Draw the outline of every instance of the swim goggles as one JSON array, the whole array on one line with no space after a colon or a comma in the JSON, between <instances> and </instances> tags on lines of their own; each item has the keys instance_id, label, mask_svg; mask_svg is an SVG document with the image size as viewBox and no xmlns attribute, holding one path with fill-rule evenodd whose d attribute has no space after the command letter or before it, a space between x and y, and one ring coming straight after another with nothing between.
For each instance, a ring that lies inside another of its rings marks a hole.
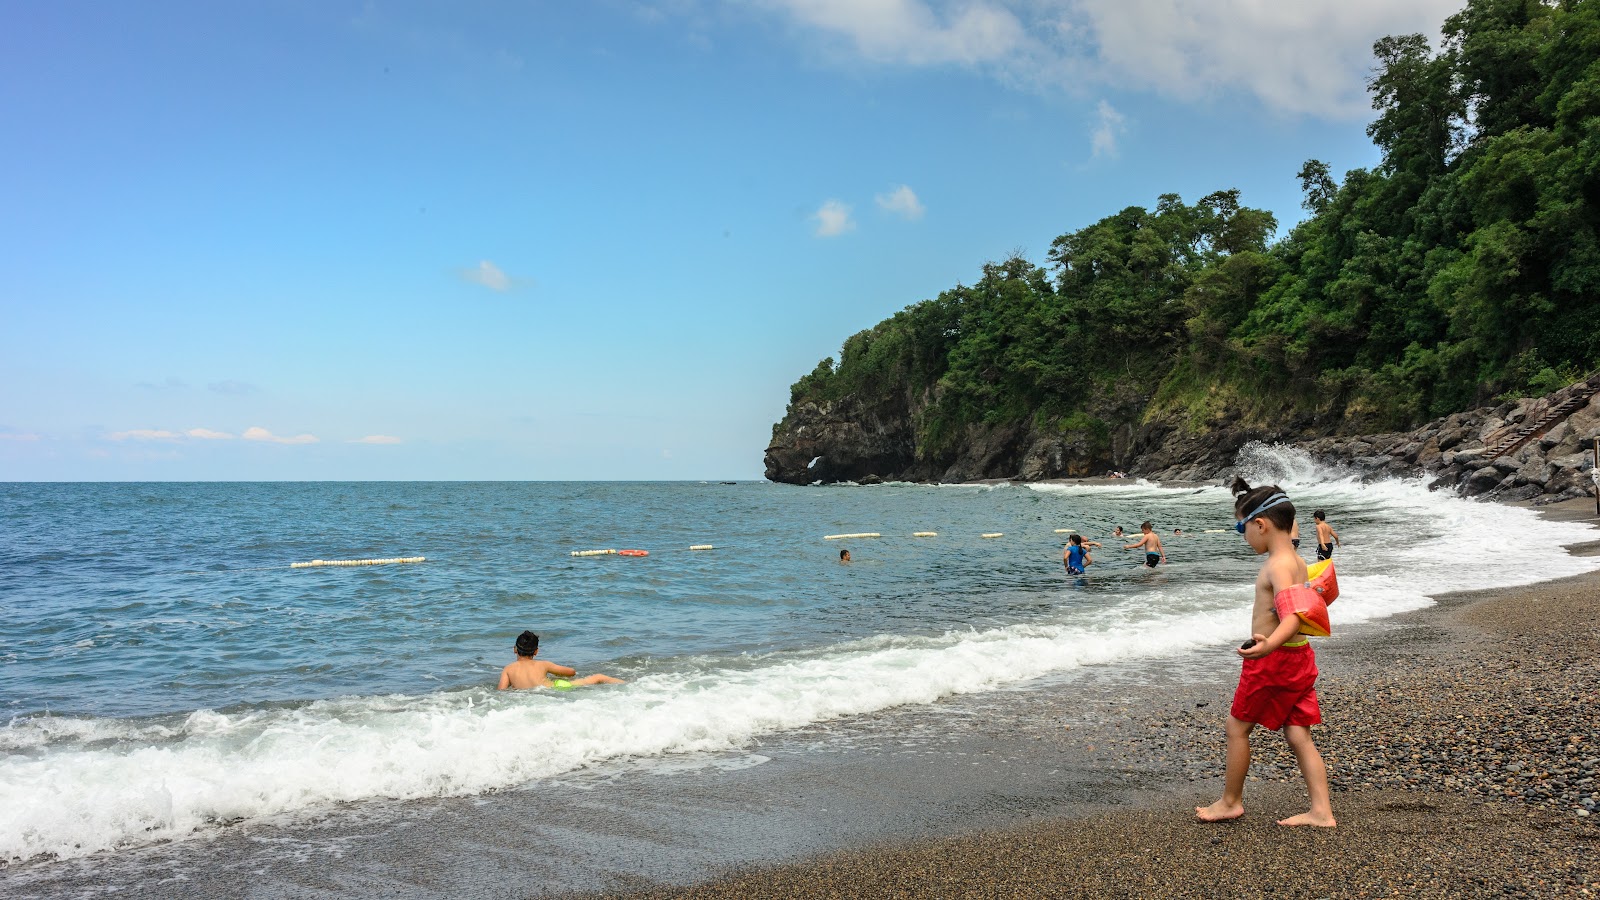
<instances>
[{"instance_id":1,"label":"swim goggles","mask_svg":"<svg viewBox=\"0 0 1600 900\"><path fill-rule=\"evenodd\" d=\"M1286 494L1281 492L1273 494L1253 511L1240 520L1236 521L1235 530L1241 535L1245 533L1247 523L1260 515L1270 508L1290 501Z\"/></svg>"}]
</instances>

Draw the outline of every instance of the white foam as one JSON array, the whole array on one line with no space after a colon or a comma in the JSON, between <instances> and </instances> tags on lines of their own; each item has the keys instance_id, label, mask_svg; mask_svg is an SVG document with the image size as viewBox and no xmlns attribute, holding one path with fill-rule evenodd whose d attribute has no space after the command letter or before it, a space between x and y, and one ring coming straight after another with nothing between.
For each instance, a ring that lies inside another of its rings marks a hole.
<instances>
[{"instance_id":1,"label":"white foam","mask_svg":"<svg viewBox=\"0 0 1600 900\"><path fill-rule=\"evenodd\" d=\"M1170 576L1091 615L1069 603L1048 620L932 636L883 635L815 651L738 659L679 659L673 672L647 675L624 687L590 688L568 694L475 690L323 700L292 709L260 709L231 714L200 710L180 722L39 718L13 720L0 733L0 858L15 861L50 855L66 857L178 838L233 820L314 811L340 802L468 795L509 788L602 762L746 747L757 736L841 717L995 688L1087 665L1156 658L1205 646L1227 650L1248 625L1250 583ZM1277 451L1278 479L1304 512L1323 505L1346 541L1339 558L1342 595L1333 610L1336 627L1426 606L1443 591L1516 585L1593 570L1600 560L1571 557L1559 546L1595 537L1590 526L1543 521L1529 510L1466 501L1403 481L1368 484L1315 470ZM1231 521L1232 498L1220 488L1170 490L1149 484L1109 486L1039 485L1034 488L1069 500L1084 490ZM1185 545L1197 554L1222 545L1210 537Z\"/></svg>"}]
</instances>

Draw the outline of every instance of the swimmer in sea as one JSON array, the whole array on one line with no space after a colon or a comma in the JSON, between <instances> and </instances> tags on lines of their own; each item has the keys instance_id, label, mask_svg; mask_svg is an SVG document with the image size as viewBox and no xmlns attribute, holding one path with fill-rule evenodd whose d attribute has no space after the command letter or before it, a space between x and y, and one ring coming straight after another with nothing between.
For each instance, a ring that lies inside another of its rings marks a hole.
<instances>
[{"instance_id":1,"label":"swimmer in sea","mask_svg":"<svg viewBox=\"0 0 1600 900\"><path fill-rule=\"evenodd\" d=\"M1114 528L1111 536L1115 538L1123 538L1125 535L1123 527L1119 525Z\"/></svg>"},{"instance_id":2,"label":"swimmer in sea","mask_svg":"<svg viewBox=\"0 0 1600 900\"><path fill-rule=\"evenodd\" d=\"M1146 521L1141 524L1142 537L1134 543L1123 546L1124 550L1136 549L1141 547L1145 548L1145 567L1154 569L1159 564L1167 562L1163 546L1150 521Z\"/></svg>"},{"instance_id":3,"label":"swimmer in sea","mask_svg":"<svg viewBox=\"0 0 1600 900\"><path fill-rule=\"evenodd\" d=\"M1076 576L1084 574L1087 566L1094 563L1085 545L1092 542L1086 542L1081 535L1074 533L1069 536L1069 542L1064 550L1063 561L1068 574Z\"/></svg>"},{"instance_id":4,"label":"swimmer in sea","mask_svg":"<svg viewBox=\"0 0 1600 900\"><path fill-rule=\"evenodd\" d=\"M852 557L850 553L847 549L841 549L839 553L839 561L842 563L849 563L852 561Z\"/></svg>"},{"instance_id":5,"label":"swimmer in sea","mask_svg":"<svg viewBox=\"0 0 1600 900\"><path fill-rule=\"evenodd\" d=\"M575 687L599 684L623 684L622 680L603 674L595 674L577 679L575 669L550 662L533 659L538 652L539 636L530 631L523 631L515 641L516 661L503 668L497 690L538 688L545 687L560 690L569 690Z\"/></svg>"}]
</instances>

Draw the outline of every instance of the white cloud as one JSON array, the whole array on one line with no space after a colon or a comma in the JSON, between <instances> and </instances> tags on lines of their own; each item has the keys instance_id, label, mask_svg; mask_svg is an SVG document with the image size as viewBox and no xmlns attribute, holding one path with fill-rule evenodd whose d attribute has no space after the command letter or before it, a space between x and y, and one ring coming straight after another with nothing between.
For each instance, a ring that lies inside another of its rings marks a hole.
<instances>
[{"instance_id":1,"label":"white cloud","mask_svg":"<svg viewBox=\"0 0 1600 900\"><path fill-rule=\"evenodd\" d=\"M320 442L316 436L309 434L302 434L294 436L278 436L265 429L258 426L254 426L247 429L242 436L245 440L268 442L283 444L307 444Z\"/></svg>"},{"instance_id":2,"label":"white cloud","mask_svg":"<svg viewBox=\"0 0 1600 900\"><path fill-rule=\"evenodd\" d=\"M180 433L164 430L142 429L128 430L109 434L110 439L116 441L137 440L141 441L160 440L179 440L184 436Z\"/></svg>"},{"instance_id":3,"label":"white cloud","mask_svg":"<svg viewBox=\"0 0 1600 900\"><path fill-rule=\"evenodd\" d=\"M214 392L230 395L246 395L255 393L258 389L253 384L233 379L208 384L208 389Z\"/></svg>"},{"instance_id":4,"label":"white cloud","mask_svg":"<svg viewBox=\"0 0 1600 900\"><path fill-rule=\"evenodd\" d=\"M235 436L229 433L221 432L203 428L194 428L186 432L187 436L198 439L207 440L229 440L234 438Z\"/></svg>"},{"instance_id":5,"label":"white cloud","mask_svg":"<svg viewBox=\"0 0 1600 900\"><path fill-rule=\"evenodd\" d=\"M1008 84L1045 92L1112 86L1142 88L1183 101L1235 92L1250 95L1275 111L1329 118L1362 117L1370 112L1364 84L1372 65L1371 44L1383 35L1419 32L1436 36L1445 18L1459 9L1463 0L1299 0L1290 3L1259 0L822 0L759 0L759 4L810 31L841 41L857 57L874 63L919 66L958 65L980 70Z\"/></svg>"},{"instance_id":6,"label":"white cloud","mask_svg":"<svg viewBox=\"0 0 1600 900\"><path fill-rule=\"evenodd\" d=\"M1118 153L1118 140L1126 131L1126 118L1106 101L1102 100L1098 102L1096 123L1091 134L1092 156L1096 158L1115 157Z\"/></svg>"},{"instance_id":7,"label":"white cloud","mask_svg":"<svg viewBox=\"0 0 1600 900\"><path fill-rule=\"evenodd\" d=\"M921 219L926 209L909 186L903 184L888 193L876 195L875 201L880 208L912 221Z\"/></svg>"},{"instance_id":8,"label":"white cloud","mask_svg":"<svg viewBox=\"0 0 1600 900\"><path fill-rule=\"evenodd\" d=\"M403 442L401 438L388 435L374 434L376 435L370 435L351 441L353 443L385 445L399 444Z\"/></svg>"},{"instance_id":9,"label":"white cloud","mask_svg":"<svg viewBox=\"0 0 1600 900\"><path fill-rule=\"evenodd\" d=\"M1014 13L995 2L969 2L947 5L939 12L920 0L765 0L766 5L784 10L799 23L846 37L861 55L873 61L919 65L952 63L977 64L1002 60L1028 43L1025 26Z\"/></svg>"},{"instance_id":10,"label":"white cloud","mask_svg":"<svg viewBox=\"0 0 1600 900\"><path fill-rule=\"evenodd\" d=\"M32 442L40 440L40 435L36 433L17 431L0 426L0 441Z\"/></svg>"},{"instance_id":11,"label":"white cloud","mask_svg":"<svg viewBox=\"0 0 1600 900\"><path fill-rule=\"evenodd\" d=\"M512 285L512 279L503 271L492 262L488 260L483 260L475 267L462 270L461 275L467 281L478 284L498 292L508 291Z\"/></svg>"},{"instance_id":12,"label":"white cloud","mask_svg":"<svg viewBox=\"0 0 1600 900\"><path fill-rule=\"evenodd\" d=\"M856 227L851 215L852 210L851 206L835 199L828 199L812 217L817 223L815 234L819 237L833 237L852 230Z\"/></svg>"}]
</instances>

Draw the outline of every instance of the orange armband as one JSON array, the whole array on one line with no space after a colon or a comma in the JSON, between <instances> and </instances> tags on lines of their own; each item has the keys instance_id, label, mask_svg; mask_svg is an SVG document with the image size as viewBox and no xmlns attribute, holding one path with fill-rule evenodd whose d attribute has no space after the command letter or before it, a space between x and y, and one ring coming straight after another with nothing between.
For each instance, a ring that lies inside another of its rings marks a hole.
<instances>
[{"instance_id":1,"label":"orange armband","mask_svg":"<svg viewBox=\"0 0 1600 900\"><path fill-rule=\"evenodd\" d=\"M1274 606L1281 622L1295 616L1300 620L1299 633L1317 636L1327 636L1332 632L1326 604L1322 595L1307 585L1294 585L1277 593L1274 598Z\"/></svg>"}]
</instances>

